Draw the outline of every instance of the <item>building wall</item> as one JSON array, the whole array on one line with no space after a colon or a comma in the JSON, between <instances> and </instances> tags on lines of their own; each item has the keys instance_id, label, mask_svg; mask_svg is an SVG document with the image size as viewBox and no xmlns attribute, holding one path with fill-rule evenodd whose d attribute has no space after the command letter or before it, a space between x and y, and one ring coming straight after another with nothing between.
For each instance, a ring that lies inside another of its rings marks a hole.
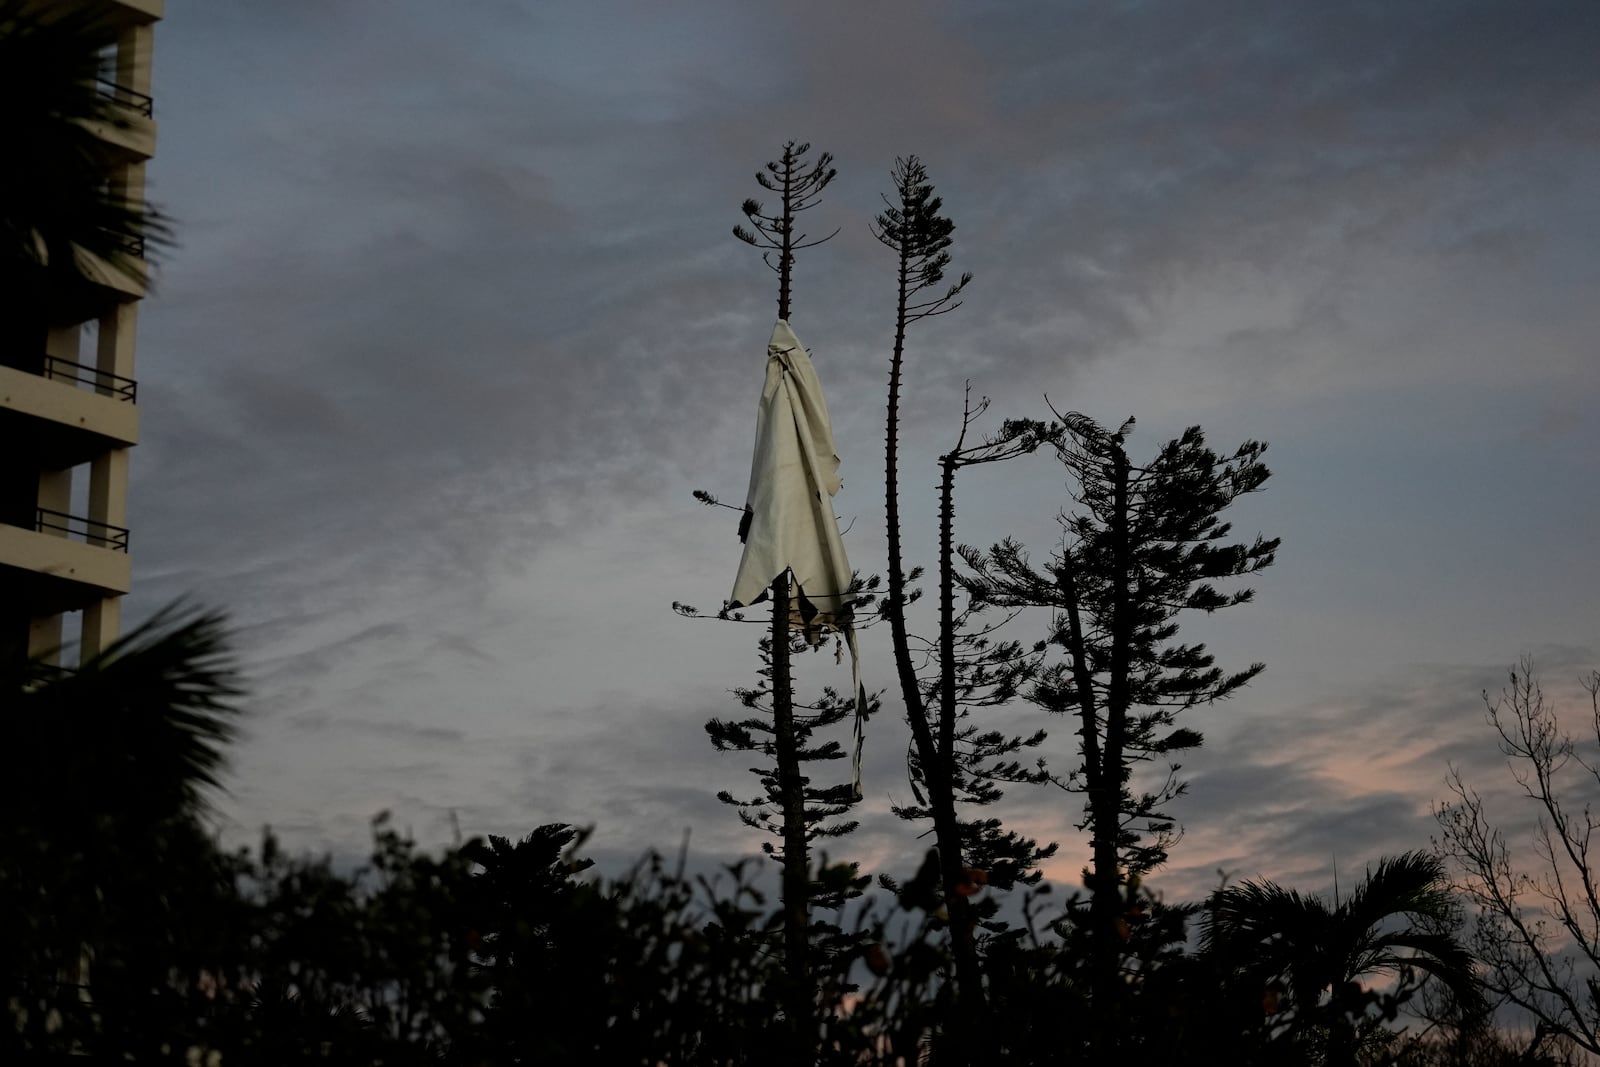
<instances>
[{"instance_id":1,"label":"building wall","mask_svg":"<svg viewBox=\"0 0 1600 1067\"><path fill-rule=\"evenodd\" d=\"M132 534L127 529L129 460L138 436L136 341L139 301L146 291L142 263L131 271L80 251L76 265L86 284L74 287L70 301L13 301L0 322L0 645L59 660L67 617L80 612L82 637L76 654L65 652L66 660L91 657L113 642L120 632L121 597L130 589ZM162 0L38 0L31 8L43 14L92 12L104 34L109 69L100 91L117 102L118 122L87 127L108 147L106 177L112 189L132 200L143 201L146 165L156 146L156 123L152 115L151 80L155 23L162 13Z\"/></svg>"}]
</instances>

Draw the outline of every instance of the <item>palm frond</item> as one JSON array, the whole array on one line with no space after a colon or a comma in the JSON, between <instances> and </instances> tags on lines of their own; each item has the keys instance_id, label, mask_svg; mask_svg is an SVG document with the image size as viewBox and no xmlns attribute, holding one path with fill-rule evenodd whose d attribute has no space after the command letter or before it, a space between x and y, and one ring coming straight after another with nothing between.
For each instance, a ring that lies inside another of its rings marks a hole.
<instances>
[{"instance_id":1,"label":"palm frond","mask_svg":"<svg viewBox=\"0 0 1600 1067\"><path fill-rule=\"evenodd\" d=\"M1214 893L1202 929L1201 947L1241 984L1253 988L1274 981L1284 983L1303 1018L1296 1025L1309 1026L1318 1018L1338 1031L1343 1026L1339 993L1370 974L1420 973L1445 985L1457 1004L1472 1012L1482 1008L1482 994L1475 975L1473 958L1451 931L1457 920L1456 906L1444 884L1441 863L1428 853L1412 852L1379 860L1350 895L1333 908L1317 895L1303 895L1268 881L1249 882ZM1333 1002L1322 1005L1323 994L1332 990Z\"/></svg>"},{"instance_id":2,"label":"palm frond","mask_svg":"<svg viewBox=\"0 0 1600 1067\"><path fill-rule=\"evenodd\" d=\"M137 813L159 818L203 809L208 792L220 789L227 746L237 734L239 676L228 649L222 615L195 612L174 605L135 630L74 672L58 671L36 663L7 671L7 767L0 793L15 810L47 814L52 810L88 813Z\"/></svg>"},{"instance_id":3,"label":"palm frond","mask_svg":"<svg viewBox=\"0 0 1600 1067\"><path fill-rule=\"evenodd\" d=\"M116 166L115 150L100 137L95 128L126 126L131 120L121 104L100 90L109 73L102 49L108 38L93 13L39 12L39 6L8 0L0 3L0 143L7 144L7 163L0 170L0 281L31 288L77 281L79 251L87 252L123 271L142 269L138 261L171 242L167 221L140 197L130 197L110 180Z\"/></svg>"}]
</instances>

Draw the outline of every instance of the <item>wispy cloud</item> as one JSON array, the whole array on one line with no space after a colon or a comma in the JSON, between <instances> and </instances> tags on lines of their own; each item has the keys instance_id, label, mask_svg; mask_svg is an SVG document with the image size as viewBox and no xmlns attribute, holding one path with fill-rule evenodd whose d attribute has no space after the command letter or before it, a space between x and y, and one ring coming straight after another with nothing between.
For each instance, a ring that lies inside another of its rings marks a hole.
<instances>
[{"instance_id":1,"label":"wispy cloud","mask_svg":"<svg viewBox=\"0 0 1600 1067\"><path fill-rule=\"evenodd\" d=\"M923 154L958 225L955 268L977 272L966 307L913 337L906 403L908 542L926 559L932 471L967 377L1005 413L1040 413L1042 395L1109 420L1139 414L1142 441L1203 421L1219 443L1266 435L1279 477L1240 521L1289 538L1258 604L1206 631L1233 658L1270 662L1264 681L1208 726L1170 882L1201 887L1215 867L1316 878L1330 860L1420 844L1441 755L1471 751L1481 667L1421 671L1396 689L1406 663L1488 662L1540 643L1585 640L1599 427L1573 399L1593 392L1597 223L1584 177L1600 162L1600 12L1560 3L1260 4L1201 5L818 4L773 10L702 4L390 6L379 21L358 4L170 5L155 51L161 139L152 192L182 223L182 244L140 322L141 442L132 497L138 614L183 591L234 610L259 695L230 810L244 826L269 820L317 842L360 848L372 810L395 806L439 836L450 820L506 831L558 818L601 823L595 846L628 855L694 826L696 848L735 851L754 846L711 795L744 772L706 746L699 726L754 669L750 634L681 622L665 609L676 598L715 607L738 559L731 527L687 499L700 486L734 497L743 488L772 279L728 234L756 167L790 136L835 152L842 173L815 221L845 231L799 266L797 320L816 352L840 435L854 563L881 570L879 507L889 259L865 230L895 154ZM959 537L981 545L1011 532L1048 551L1061 477L1042 460L967 486ZM862 852L914 861L918 845L885 812L902 778L903 731L890 711L873 733ZM1018 796L1011 810L1045 838L1072 838L1073 803ZM868 647L869 672L888 678L883 648Z\"/></svg>"}]
</instances>

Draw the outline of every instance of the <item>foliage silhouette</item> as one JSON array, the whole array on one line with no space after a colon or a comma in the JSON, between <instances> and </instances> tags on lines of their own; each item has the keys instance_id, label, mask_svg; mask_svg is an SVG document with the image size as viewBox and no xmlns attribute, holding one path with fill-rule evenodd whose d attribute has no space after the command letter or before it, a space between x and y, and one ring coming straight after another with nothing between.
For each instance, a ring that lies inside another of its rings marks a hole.
<instances>
[{"instance_id":1,"label":"foliage silhouette","mask_svg":"<svg viewBox=\"0 0 1600 1067\"><path fill-rule=\"evenodd\" d=\"M219 616L168 609L72 672L11 656L0 663L0 691L10 740L0 784L0 910L0 961L13 1028L0 1026L0 1052L14 1039L19 1049L65 1052L76 1042L104 1041L119 1049L142 1049L160 1013L146 999L167 986L174 967L193 974L214 947L210 939L230 908L230 866L212 845L200 819L221 772L236 728L238 682Z\"/></svg>"},{"instance_id":2,"label":"foliage silhouette","mask_svg":"<svg viewBox=\"0 0 1600 1067\"><path fill-rule=\"evenodd\" d=\"M1034 840L1006 829L999 818L968 816L967 808L988 806L1003 798L1002 783L1041 784L1049 779L1045 769L1024 767L1017 755L1044 743L1045 731L1019 737L978 724L972 717L975 710L1009 704L1038 674L1045 646L1042 642L1030 648L995 636L1013 616L997 621L982 621L970 600L957 611L954 559L955 473L962 468L1006 461L1033 453L1057 431L1044 424L1020 420L1007 421L998 433L969 444L968 433L989 405L986 398L972 405L969 385L957 442L941 459L937 638L923 643L935 666L920 682L922 690L917 712L925 718L923 728L932 740L935 763L928 764L914 739L908 753L908 769L916 803L894 805L895 815L908 820L936 819L927 797L934 795L934 778L946 780L956 812L962 870L953 897L968 897L965 920L994 935L1006 930L1007 924L996 919L1001 905L995 894L979 894L984 885L999 889L1036 885L1042 877L1040 865L1056 853L1056 844L1041 846Z\"/></svg>"},{"instance_id":3,"label":"foliage silhouette","mask_svg":"<svg viewBox=\"0 0 1600 1067\"><path fill-rule=\"evenodd\" d=\"M932 821L956 969L959 1017L975 1020L981 1012L983 987L975 940L975 923L964 889L970 882L962 850L962 831L956 811L954 767L948 767L927 716L927 698L913 662L905 610L912 600L903 558L898 476L900 395L908 329L920 321L956 310L971 275L966 273L936 296L950 263L954 223L942 214L943 206L921 161L912 156L898 159L891 174L895 195L883 197L886 209L876 217L873 235L896 255L895 331L891 358L885 437L885 517L887 544L887 591L880 610L890 625L897 680L912 736L913 773L927 788L924 807Z\"/></svg>"},{"instance_id":4,"label":"foliage silhouette","mask_svg":"<svg viewBox=\"0 0 1600 1067\"><path fill-rule=\"evenodd\" d=\"M1262 880L1220 890L1209 903L1202 929L1202 948L1217 957L1245 998L1262 1004L1267 1017L1264 1025L1311 1058L1318 1052L1327 1067L1354 1067L1363 1044L1431 979L1444 986L1469 1016L1482 1012L1472 957L1454 934L1460 923L1459 910L1444 881L1442 864L1428 853L1412 852L1380 860L1347 897L1333 903ZM1363 986L1362 979L1377 975L1394 983Z\"/></svg>"},{"instance_id":5,"label":"foliage silhouette","mask_svg":"<svg viewBox=\"0 0 1600 1067\"><path fill-rule=\"evenodd\" d=\"M1468 783L1459 767L1451 766L1446 782L1455 799L1434 809L1440 832L1434 848L1453 865L1455 886L1478 912L1471 943L1486 965L1485 985L1491 995L1527 1012L1538 1024L1534 1050L1545 1050L1548 1038L1565 1037L1590 1055L1600 1055L1600 855L1591 850L1596 821L1586 796L1600 781L1600 763L1592 754L1592 742L1565 730L1557 704L1546 699L1534 662L1526 656L1509 672L1508 685L1496 696L1483 693L1487 718L1522 797L1532 801L1538 816L1527 834L1535 866L1524 868L1522 850L1514 837L1509 842L1490 803ZM1590 697L1586 717L1595 742L1600 742L1600 671L1592 671L1580 683Z\"/></svg>"},{"instance_id":6,"label":"foliage silhouette","mask_svg":"<svg viewBox=\"0 0 1600 1067\"><path fill-rule=\"evenodd\" d=\"M585 836L567 825L543 825L518 842L490 836L427 855L379 816L369 861L356 868L286 853L269 832L256 850L222 853L196 820L224 761L238 691L215 616L167 616L72 675L31 666L7 676L7 708L16 724L48 709L62 731L113 712L138 716L184 758L139 759L113 731L79 733L70 766L106 768L107 782L58 810L41 800L54 772L45 749L27 789L7 780L8 820L0 825L0 892L6 909L4 990L11 1026L0 1028L0 1055L15 1063L69 1054L157 1063L575 1063L764 1064L779 1058L789 1020L774 1011L792 992L783 954L771 951L785 920L737 863L719 879L695 877L653 855L621 879L596 880L578 854ZM1394 1061L1423 1063L1427 1049L1382 1029L1412 984L1405 970L1460 976L1462 957L1442 932L1384 925L1384 915L1445 920L1447 903L1433 861L1410 856L1382 862L1359 890L1333 908L1269 884L1225 890L1212 900L1203 952L1188 948L1193 905L1166 905L1130 878L1118 906L1125 997L1119 1056L1174 1063L1300 1064L1346 1048L1327 1035L1339 1012L1362 1011L1356 1038ZM1047 922L1040 895L1028 894L1017 936L982 941L989 1012L979 1033L957 1027L940 862L932 856L885 910L881 897L853 913L837 952L816 954L802 1046L816 1064L903 1064L908 1062L1111 1063L1093 1044L1093 902L1074 897ZM1303 1026L1261 1025L1260 992L1275 977L1303 1008ZM1384 965L1402 971L1399 989L1350 995L1339 982ZM121 787L144 771L174 780L153 784L151 804L126 806ZM845 892L854 872L826 867L818 894ZM183 729L162 726L162 711L177 708Z\"/></svg>"},{"instance_id":7,"label":"foliage silhouette","mask_svg":"<svg viewBox=\"0 0 1600 1067\"><path fill-rule=\"evenodd\" d=\"M1264 669L1260 663L1234 674L1223 673L1203 644L1177 643L1179 617L1187 611L1211 612L1249 602L1252 590L1220 591L1214 582L1253 574L1273 563L1278 540L1224 543L1231 530L1219 515L1240 497L1259 489L1269 476L1259 442L1247 442L1225 457L1207 448L1201 429L1193 426L1144 465L1133 464L1124 446L1134 420L1110 432L1086 416L1065 414L1053 447L1069 475L1069 490L1081 510L1061 513L1063 540L1046 570L1035 570L1022 546L1007 539L986 553L962 548L971 572L963 581L975 604L1015 608L1046 607L1054 613L1049 640L1063 655L1032 684L1028 697L1051 713L1074 716L1078 722L1079 758L1076 771L1054 780L1065 789L1086 794L1084 827L1091 833L1092 862L1085 873L1093 907L1094 988L1103 1055L1118 1043L1119 958L1123 944L1116 928L1128 880L1162 863L1178 829L1164 806L1184 791L1174 763L1154 788L1133 791L1133 768L1201 744L1198 732L1173 724L1179 711L1228 697Z\"/></svg>"}]
</instances>

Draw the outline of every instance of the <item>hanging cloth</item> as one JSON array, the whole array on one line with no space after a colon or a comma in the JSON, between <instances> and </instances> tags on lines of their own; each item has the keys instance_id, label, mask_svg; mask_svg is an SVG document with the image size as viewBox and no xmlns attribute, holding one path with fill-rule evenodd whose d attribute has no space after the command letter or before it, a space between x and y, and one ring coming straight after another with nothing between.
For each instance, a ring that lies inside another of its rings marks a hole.
<instances>
[{"instance_id":1,"label":"hanging cloth","mask_svg":"<svg viewBox=\"0 0 1600 1067\"><path fill-rule=\"evenodd\" d=\"M801 630L814 645L831 632L843 634L851 650L856 708L853 767L855 792L859 795L866 704L852 614L854 598L849 591L852 574L831 500L842 485L831 425L822 389L809 355L785 320L776 322L769 345L765 384L760 400L750 482L740 535L745 547L728 607L735 608L765 601L773 582L787 569L792 575L790 628Z\"/></svg>"}]
</instances>

